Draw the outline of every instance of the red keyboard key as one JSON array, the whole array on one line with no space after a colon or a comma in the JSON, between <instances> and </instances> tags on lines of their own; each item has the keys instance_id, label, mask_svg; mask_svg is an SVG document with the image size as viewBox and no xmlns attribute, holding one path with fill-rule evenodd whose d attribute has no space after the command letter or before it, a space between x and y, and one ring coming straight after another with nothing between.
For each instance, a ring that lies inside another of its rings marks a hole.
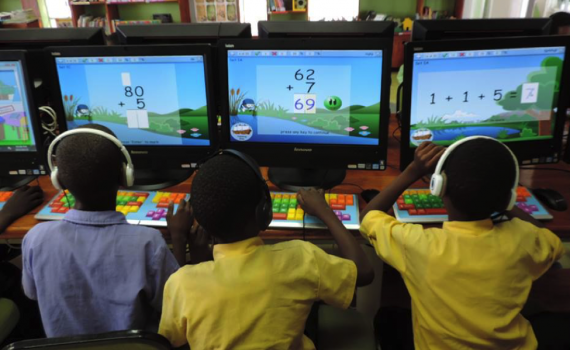
<instances>
[{"instance_id":1,"label":"red keyboard key","mask_svg":"<svg viewBox=\"0 0 570 350\"><path fill-rule=\"evenodd\" d=\"M62 203L58 201L54 201L48 205L49 207L54 208L58 208L62 206Z\"/></svg>"},{"instance_id":2,"label":"red keyboard key","mask_svg":"<svg viewBox=\"0 0 570 350\"><path fill-rule=\"evenodd\" d=\"M441 208L428 208L430 209L425 209L427 215L443 215L447 214L447 211L445 209Z\"/></svg>"},{"instance_id":3,"label":"red keyboard key","mask_svg":"<svg viewBox=\"0 0 570 350\"><path fill-rule=\"evenodd\" d=\"M417 210L418 214L419 215L426 215L426 210L424 209L419 209Z\"/></svg>"},{"instance_id":4,"label":"red keyboard key","mask_svg":"<svg viewBox=\"0 0 570 350\"><path fill-rule=\"evenodd\" d=\"M65 207L61 207L57 209L57 213L63 213L63 214L67 212L68 210L69 209Z\"/></svg>"},{"instance_id":5,"label":"red keyboard key","mask_svg":"<svg viewBox=\"0 0 570 350\"><path fill-rule=\"evenodd\" d=\"M516 200L518 202L526 202L527 200L525 196L521 196L519 195Z\"/></svg>"},{"instance_id":6,"label":"red keyboard key","mask_svg":"<svg viewBox=\"0 0 570 350\"><path fill-rule=\"evenodd\" d=\"M345 210L346 208L347 207L343 204L331 204L331 209L336 210Z\"/></svg>"},{"instance_id":7,"label":"red keyboard key","mask_svg":"<svg viewBox=\"0 0 570 350\"><path fill-rule=\"evenodd\" d=\"M398 209L401 210L405 210L404 207L405 204L398 204Z\"/></svg>"},{"instance_id":8,"label":"red keyboard key","mask_svg":"<svg viewBox=\"0 0 570 350\"><path fill-rule=\"evenodd\" d=\"M130 206L139 206L142 204L139 202L128 202L127 205Z\"/></svg>"},{"instance_id":9,"label":"red keyboard key","mask_svg":"<svg viewBox=\"0 0 570 350\"><path fill-rule=\"evenodd\" d=\"M408 210L409 215L418 215L418 211L415 209L412 209Z\"/></svg>"},{"instance_id":10,"label":"red keyboard key","mask_svg":"<svg viewBox=\"0 0 570 350\"><path fill-rule=\"evenodd\" d=\"M273 213L273 219L278 220L286 220L287 218L287 213Z\"/></svg>"},{"instance_id":11,"label":"red keyboard key","mask_svg":"<svg viewBox=\"0 0 570 350\"><path fill-rule=\"evenodd\" d=\"M404 210L406 210L415 209L415 205L413 204L405 204L402 206Z\"/></svg>"}]
</instances>

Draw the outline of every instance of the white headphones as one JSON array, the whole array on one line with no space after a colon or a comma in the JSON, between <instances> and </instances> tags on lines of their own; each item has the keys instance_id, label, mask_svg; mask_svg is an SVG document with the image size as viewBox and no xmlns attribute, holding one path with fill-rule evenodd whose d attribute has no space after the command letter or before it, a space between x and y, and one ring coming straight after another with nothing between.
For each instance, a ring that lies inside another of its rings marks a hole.
<instances>
[{"instance_id":1,"label":"white headphones","mask_svg":"<svg viewBox=\"0 0 570 350\"><path fill-rule=\"evenodd\" d=\"M52 156L56 145L64 138L76 134L91 134L103 137L114 143L119 149L127 162L123 162L123 169L121 179L121 185L124 187L131 187L134 183L134 167L130 156L127 150L121 142L115 137L103 131L92 129L81 128L67 131L61 134L53 140L48 149L47 156L48 165L51 172L51 180L54 187L59 190L63 189L58 179L58 167L54 167L52 160Z\"/></svg>"},{"instance_id":2,"label":"white headphones","mask_svg":"<svg viewBox=\"0 0 570 350\"><path fill-rule=\"evenodd\" d=\"M516 203L517 195L517 191L519 180L519 173L518 160L512 151L504 144L490 137L482 136L472 136L459 140L448 147L438 162L434 173L431 178L430 186L430 190L433 195L440 197L444 197L446 186L446 176L442 171L446 160L455 149L462 144L477 139L487 139L492 140L504 146L512 156L515 167L515 180L511 192L511 197L508 205L506 209L507 211L512 209Z\"/></svg>"}]
</instances>

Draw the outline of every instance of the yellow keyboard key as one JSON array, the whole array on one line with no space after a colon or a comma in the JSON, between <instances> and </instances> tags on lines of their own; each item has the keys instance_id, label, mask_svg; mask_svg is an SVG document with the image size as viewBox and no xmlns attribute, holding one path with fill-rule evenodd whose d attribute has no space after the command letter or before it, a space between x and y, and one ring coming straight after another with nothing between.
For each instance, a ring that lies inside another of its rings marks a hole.
<instances>
[{"instance_id":1,"label":"yellow keyboard key","mask_svg":"<svg viewBox=\"0 0 570 350\"><path fill-rule=\"evenodd\" d=\"M288 210L287 220L295 220L295 218L296 210L292 208Z\"/></svg>"},{"instance_id":2,"label":"yellow keyboard key","mask_svg":"<svg viewBox=\"0 0 570 350\"><path fill-rule=\"evenodd\" d=\"M333 194L335 193L331 194L330 195L330 199L337 199L337 194Z\"/></svg>"},{"instance_id":3,"label":"yellow keyboard key","mask_svg":"<svg viewBox=\"0 0 570 350\"><path fill-rule=\"evenodd\" d=\"M117 206L116 207L116 211L121 212L123 210L124 206L119 205Z\"/></svg>"},{"instance_id":4,"label":"yellow keyboard key","mask_svg":"<svg viewBox=\"0 0 570 350\"><path fill-rule=\"evenodd\" d=\"M297 209L295 215L295 220L301 221L303 220L304 212L302 209Z\"/></svg>"},{"instance_id":5,"label":"yellow keyboard key","mask_svg":"<svg viewBox=\"0 0 570 350\"><path fill-rule=\"evenodd\" d=\"M129 211L132 213L134 213L138 212L138 211L140 207L138 206L131 206Z\"/></svg>"},{"instance_id":6,"label":"yellow keyboard key","mask_svg":"<svg viewBox=\"0 0 570 350\"><path fill-rule=\"evenodd\" d=\"M143 203L146 199L147 198L140 196L142 197L138 197L137 202Z\"/></svg>"}]
</instances>

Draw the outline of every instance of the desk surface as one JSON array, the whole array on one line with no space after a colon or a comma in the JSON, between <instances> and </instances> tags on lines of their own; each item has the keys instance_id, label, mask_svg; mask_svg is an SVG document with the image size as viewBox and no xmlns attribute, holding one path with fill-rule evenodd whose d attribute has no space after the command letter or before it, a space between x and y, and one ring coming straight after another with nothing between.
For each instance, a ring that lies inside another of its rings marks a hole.
<instances>
[{"instance_id":1,"label":"desk surface","mask_svg":"<svg viewBox=\"0 0 570 350\"><path fill-rule=\"evenodd\" d=\"M344 193L360 193L359 186L365 189L374 188L381 190L399 175L399 143L391 136L389 140L388 159L389 168L385 172L374 171L354 170L348 171L343 184L335 188L333 192ZM559 171L547 171L546 170L521 170L520 184L532 188L542 187L556 189L570 202L570 174ZM16 244L20 243L26 232L39 222L33 216L58 192L53 187L48 176L39 177L39 182L45 194L45 199L43 204L11 225L0 237L0 243L11 243ZM563 238L570 238L570 209L564 212L558 212L550 210L554 219L545 223L548 228ZM276 240L298 239L302 237L300 230L269 230L261 234L263 239ZM332 239L327 230L306 230L306 240L328 240ZM192 177L184 182L169 189L176 192L190 192ZM570 165L563 163L553 165L536 166L538 168L550 168L561 169L570 171ZM418 182L412 187L426 187L426 183ZM390 136L395 129L395 122L390 123ZM267 169L263 167L262 172L266 178ZM162 230L166 238L169 238L166 230ZM365 203L361 199L361 206Z\"/></svg>"}]
</instances>

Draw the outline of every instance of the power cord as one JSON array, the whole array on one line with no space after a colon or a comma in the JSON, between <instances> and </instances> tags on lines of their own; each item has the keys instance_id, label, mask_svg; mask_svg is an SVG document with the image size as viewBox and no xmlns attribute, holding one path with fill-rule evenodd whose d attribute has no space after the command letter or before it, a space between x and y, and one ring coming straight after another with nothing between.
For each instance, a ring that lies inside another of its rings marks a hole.
<instances>
[{"instance_id":1,"label":"power cord","mask_svg":"<svg viewBox=\"0 0 570 350\"><path fill-rule=\"evenodd\" d=\"M49 122L45 122L42 120L41 126L44 131L44 135L50 134L50 135L55 137L56 136L55 132L58 128L57 118L57 114L54 109L48 106L43 106L38 108L39 110L40 111L46 114L51 117L51 121Z\"/></svg>"}]
</instances>

